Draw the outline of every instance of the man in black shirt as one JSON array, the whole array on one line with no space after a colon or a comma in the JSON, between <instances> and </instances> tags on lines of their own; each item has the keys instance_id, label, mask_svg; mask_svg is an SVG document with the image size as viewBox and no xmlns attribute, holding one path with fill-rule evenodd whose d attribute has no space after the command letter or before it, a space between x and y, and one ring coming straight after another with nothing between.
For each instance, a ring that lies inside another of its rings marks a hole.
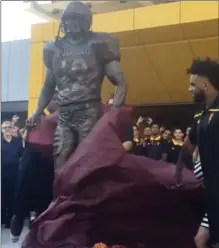
<instances>
[{"instance_id":1,"label":"man in black shirt","mask_svg":"<svg viewBox=\"0 0 219 248\"><path fill-rule=\"evenodd\" d=\"M207 213L209 221L210 241L217 248L219 248L219 63L208 58L204 60L196 59L188 70L188 74L190 74L190 83L189 90L192 94L194 102L204 104L204 108L194 116L194 121L193 126L189 134L184 143L182 151L176 169L176 177L177 183L181 183L181 173L183 166L183 161L187 154L193 152L195 147L198 146L202 168L203 168L204 183L206 195ZM202 246L198 244L198 247L206 247L206 244ZM203 229L201 233L204 233Z\"/></svg>"},{"instance_id":2,"label":"man in black shirt","mask_svg":"<svg viewBox=\"0 0 219 248\"><path fill-rule=\"evenodd\" d=\"M149 141L145 142L145 156L155 160L166 160L166 149L167 141L163 139L160 133L160 129L158 124L153 124L151 130L151 136Z\"/></svg>"},{"instance_id":3,"label":"man in black shirt","mask_svg":"<svg viewBox=\"0 0 219 248\"><path fill-rule=\"evenodd\" d=\"M183 137L181 129L175 129L173 135L173 139L168 142L166 151L167 153L167 162L171 163L176 164L178 160L179 154L181 150L183 143L182 137Z\"/></svg>"},{"instance_id":4,"label":"man in black shirt","mask_svg":"<svg viewBox=\"0 0 219 248\"><path fill-rule=\"evenodd\" d=\"M9 227L10 220L12 216L13 200L14 192L18 174L19 165L19 161L22 155L23 150L22 143L22 139L12 136L13 125L10 121L6 121L2 123L2 128L1 151L1 174L2 184L1 182L2 190L2 224L6 224L6 227Z\"/></svg>"}]
</instances>

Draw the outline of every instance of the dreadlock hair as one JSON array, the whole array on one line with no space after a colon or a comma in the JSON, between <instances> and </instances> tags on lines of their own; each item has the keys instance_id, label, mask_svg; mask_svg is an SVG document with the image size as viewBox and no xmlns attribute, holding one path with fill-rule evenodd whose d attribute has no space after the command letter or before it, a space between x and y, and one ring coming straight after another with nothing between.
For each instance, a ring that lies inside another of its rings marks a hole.
<instances>
[{"instance_id":1,"label":"dreadlock hair","mask_svg":"<svg viewBox=\"0 0 219 248\"><path fill-rule=\"evenodd\" d=\"M194 60L190 68L187 69L187 73L190 74L194 74L200 76L206 77L212 85L218 92L219 90L219 62L216 60L212 60L212 59L208 57L204 59L202 59L198 58Z\"/></svg>"}]
</instances>

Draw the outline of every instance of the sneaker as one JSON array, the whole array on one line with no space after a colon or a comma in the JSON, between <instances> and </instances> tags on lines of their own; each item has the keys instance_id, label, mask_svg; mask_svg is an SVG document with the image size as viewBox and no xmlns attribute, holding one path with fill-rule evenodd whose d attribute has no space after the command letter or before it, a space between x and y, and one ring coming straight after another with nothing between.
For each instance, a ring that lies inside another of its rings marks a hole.
<instances>
[{"instance_id":1,"label":"sneaker","mask_svg":"<svg viewBox=\"0 0 219 248\"><path fill-rule=\"evenodd\" d=\"M19 240L20 236L13 236L11 233L10 238L12 242L13 243L17 243Z\"/></svg>"},{"instance_id":2,"label":"sneaker","mask_svg":"<svg viewBox=\"0 0 219 248\"><path fill-rule=\"evenodd\" d=\"M29 222L29 226L28 224L29 228L30 229L37 216L35 212L31 212Z\"/></svg>"}]
</instances>

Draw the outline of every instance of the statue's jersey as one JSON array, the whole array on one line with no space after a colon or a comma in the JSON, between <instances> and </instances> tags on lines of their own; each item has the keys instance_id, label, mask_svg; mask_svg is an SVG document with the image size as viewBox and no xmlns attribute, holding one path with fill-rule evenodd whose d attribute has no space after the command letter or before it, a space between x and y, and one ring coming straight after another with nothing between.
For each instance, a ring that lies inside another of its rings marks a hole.
<instances>
[{"instance_id":1,"label":"statue's jersey","mask_svg":"<svg viewBox=\"0 0 219 248\"><path fill-rule=\"evenodd\" d=\"M52 66L52 70L56 80L56 84L59 94L59 102L60 106L93 101L101 101L101 88L105 73L104 68L106 64L112 61L120 60L120 54L118 41L115 37L106 33L95 33L91 32L88 40L77 43L71 43L65 39L60 40L61 44L59 48L56 46L53 53Z\"/></svg>"}]
</instances>

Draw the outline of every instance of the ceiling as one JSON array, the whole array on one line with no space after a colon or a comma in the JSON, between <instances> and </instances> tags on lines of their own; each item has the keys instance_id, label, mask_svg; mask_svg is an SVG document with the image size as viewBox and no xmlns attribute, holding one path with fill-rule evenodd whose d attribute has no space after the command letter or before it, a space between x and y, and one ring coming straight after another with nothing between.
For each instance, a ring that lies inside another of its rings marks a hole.
<instances>
[{"instance_id":1,"label":"ceiling","mask_svg":"<svg viewBox=\"0 0 219 248\"><path fill-rule=\"evenodd\" d=\"M163 0L141 1L127 1L124 0L120 1L83 1L81 2L89 3L91 4L92 12L95 14L104 13L122 10L127 9L136 8L145 6L149 6L162 3L171 2L175 2L172 0ZM63 10L67 4L68 3L72 1L41 1L39 4L39 1L23 1L26 6L26 10L44 18L49 19L59 19Z\"/></svg>"}]
</instances>

